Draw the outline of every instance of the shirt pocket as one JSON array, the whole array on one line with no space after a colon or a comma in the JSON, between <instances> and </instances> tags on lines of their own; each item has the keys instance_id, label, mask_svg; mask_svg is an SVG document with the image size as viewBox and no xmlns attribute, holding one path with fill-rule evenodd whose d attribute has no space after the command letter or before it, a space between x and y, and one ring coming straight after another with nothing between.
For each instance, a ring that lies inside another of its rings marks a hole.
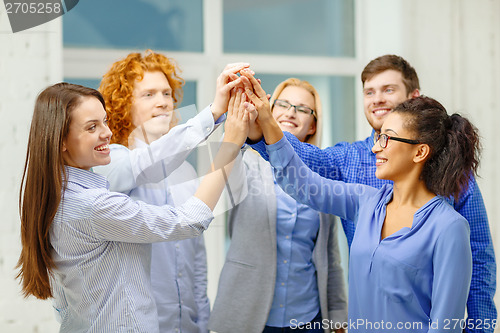
<instances>
[{"instance_id":1,"label":"shirt pocket","mask_svg":"<svg viewBox=\"0 0 500 333\"><path fill-rule=\"evenodd\" d=\"M417 268L397 260L388 256L384 256L379 265L378 277L380 289L381 291L387 299L395 303L407 303L411 302L414 296L415 280L418 270Z\"/></svg>"},{"instance_id":2,"label":"shirt pocket","mask_svg":"<svg viewBox=\"0 0 500 333\"><path fill-rule=\"evenodd\" d=\"M255 265L250 264L240 260L232 258L227 258L226 261L226 263L240 268L253 270L256 268Z\"/></svg>"}]
</instances>

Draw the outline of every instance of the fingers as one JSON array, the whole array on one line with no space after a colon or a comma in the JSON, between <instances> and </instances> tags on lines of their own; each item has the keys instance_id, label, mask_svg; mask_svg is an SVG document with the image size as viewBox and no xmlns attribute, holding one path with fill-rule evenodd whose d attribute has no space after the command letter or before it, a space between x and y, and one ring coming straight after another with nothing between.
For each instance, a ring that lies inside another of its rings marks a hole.
<instances>
[{"instance_id":1,"label":"fingers","mask_svg":"<svg viewBox=\"0 0 500 333\"><path fill-rule=\"evenodd\" d=\"M236 94L234 102L234 107L239 109L240 107L242 95L242 91L243 92L241 88L237 88L236 90Z\"/></svg>"},{"instance_id":2,"label":"fingers","mask_svg":"<svg viewBox=\"0 0 500 333\"><path fill-rule=\"evenodd\" d=\"M252 122L253 122L257 119L258 115L258 113L256 107L252 104L248 102L244 102L243 105L243 106L247 112L249 117L249 121Z\"/></svg>"},{"instance_id":3,"label":"fingers","mask_svg":"<svg viewBox=\"0 0 500 333\"><path fill-rule=\"evenodd\" d=\"M223 89L225 91L229 91L242 83L242 78L240 77L236 77L238 78L226 84Z\"/></svg>"},{"instance_id":4,"label":"fingers","mask_svg":"<svg viewBox=\"0 0 500 333\"><path fill-rule=\"evenodd\" d=\"M255 94L261 99L266 97L266 93L262 88L260 84L256 78L252 75L250 71L245 69L240 71L240 74L248 78L253 87L253 91L255 91Z\"/></svg>"},{"instance_id":5,"label":"fingers","mask_svg":"<svg viewBox=\"0 0 500 333\"><path fill-rule=\"evenodd\" d=\"M230 97L228 105L228 117L232 116L234 112L235 103L236 93L233 89L230 94Z\"/></svg>"},{"instance_id":6,"label":"fingers","mask_svg":"<svg viewBox=\"0 0 500 333\"><path fill-rule=\"evenodd\" d=\"M235 72L233 73L235 73L244 68L247 68L251 65L248 63L242 62L239 62L235 63L231 63L226 65L223 71L232 71L233 69L240 68L240 69Z\"/></svg>"}]
</instances>

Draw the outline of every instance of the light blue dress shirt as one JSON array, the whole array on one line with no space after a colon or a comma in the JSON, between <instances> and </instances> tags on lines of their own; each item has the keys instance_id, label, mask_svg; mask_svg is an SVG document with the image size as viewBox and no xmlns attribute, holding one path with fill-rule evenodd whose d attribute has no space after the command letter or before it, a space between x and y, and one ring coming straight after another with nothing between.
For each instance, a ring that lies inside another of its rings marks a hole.
<instances>
[{"instance_id":1,"label":"light blue dress shirt","mask_svg":"<svg viewBox=\"0 0 500 333\"><path fill-rule=\"evenodd\" d=\"M275 168L276 180L285 191L297 200L317 210L337 215L357 223L350 254L348 315L349 319L349 332L462 332L460 320L464 318L466 302L470 284L472 267L468 222L441 197L434 197L416 212L411 228L403 228L381 241L381 231L385 218L387 204L392 198L392 185L385 185L380 189L358 184L349 184L324 178L310 170L295 153L288 140L284 138L275 144L267 147L271 163Z\"/></svg>"},{"instance_id":2,"label":"light blue dress shirt","mask_svg":"<svg viewBox=\"0 0 500 333\"><path fill-rule=\"evenodd\" d=\"M289 327L293 324L292 320L305 323L310 322L320 311L319 295L316 274L316 269L313 262L313 252L319 228L319 217L318 212L298 202L288 195L276 184L275 189L277 204L277 220L276 225L277 247L277 270L273 301L266 325L276 327Z\"/></svg>"},{"instance_id":3,"label":"light blue dress shirt","mask_svg":"<svg viewBox=\"0 0 500 333\"><path fill-rule=\"evenodd\" d=\"M111 163L105 166L95 167L94 171L105 175L109 181L111 190L125 193L133 199L156 205L180 206L194 194L199 184L195 170L185 159L194 148L206 139L226 117L222 117L215 123L209 106L184 124L173 127L168 133L149 145L135 138L133 150L118 144L111 144ZM207 294L207 271L206 252L202 235L196 238L170 242L152 244L151 278L158 314L160 332L206 333L210 310L210 306Z\"/></svg>"},{"instance_id":4,"label":"light blue dress shirt","mask_svg":"<svg viewBox=\"0 0 500 333\"><path fill-rule=\"evenodd\" d=\"M199 236L208 226L213 217L211 210L199 199L192 197L183 205L179 207L148 205L142 202L133 200L124 194L107 191L107 180L102 176L89 171L66 166L68 177L67 186L50 229L50 239L53 250L52 255L55 264L51 284L54 296L53 304L61 324L60 332L158 332L158 319L150 279L151 243L170 240L178 240Z\"/></svg>"}]
</instances>

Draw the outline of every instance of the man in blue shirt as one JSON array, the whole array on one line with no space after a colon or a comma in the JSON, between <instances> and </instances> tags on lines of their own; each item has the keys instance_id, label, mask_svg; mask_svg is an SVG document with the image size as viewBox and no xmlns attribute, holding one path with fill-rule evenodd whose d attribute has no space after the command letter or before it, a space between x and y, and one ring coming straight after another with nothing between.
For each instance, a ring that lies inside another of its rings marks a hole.
<instances>
[{"instance_id":1,"label":"man in blue shirt","mask_svg":"<svg viewBox=\"0 0 500 333\"><path fill-rule=\"evenodd\" d=\"M367 119L373 129L371 135L363 141L358 141L353 143L341 142L332 147L323 149L301 142L289 133L285 133L286 137L302 160L314 171L325 177L350 183L361 183L379 188L388 181L375 178L376 160L375 154L371 150L374 144L373 136L379 132L386 116L399 104L410 98L418 97L420 88L417 74L414 68L403 58L395 55L384 55L373 60L365 67L361 75L363 87L364 111ZM473 271L471 285L467 305L468 318L464 324L467 332L493 332L496 325L497 312L493 299L496 287L496 264L486 211L480 190L474 178L471 178L469 187L461 196L458 201L453 203L455 209L467 219L470 225L471 234L470 238L473 257ZM343 227L350 247L355 229L353 221L342 220ZM264 158L268 159L264 142L264 140L252 145ZM254 136L250 140L255 141L260 137Z\"/></svg>"}]
</instances>

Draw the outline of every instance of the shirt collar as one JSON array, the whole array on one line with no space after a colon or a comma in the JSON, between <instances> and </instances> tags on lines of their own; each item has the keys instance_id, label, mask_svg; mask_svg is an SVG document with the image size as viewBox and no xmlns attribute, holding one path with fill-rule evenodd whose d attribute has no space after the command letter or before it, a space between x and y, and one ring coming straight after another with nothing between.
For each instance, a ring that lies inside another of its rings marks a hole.
<instances>
[{"instance_id":1,"label":"shirt collar","mask_svg":"<svg viewBox=\"0 0 500 333\"><path fill-rule=\"evenodd\" d=\"M68 178L68 183L73 183L85 188L89 189L94 188L104 188L109 189L109 184L107 180L104 176L97 174L93 172L78 168L67 166L65 166Z\"/></svg>"}]
</instances>

